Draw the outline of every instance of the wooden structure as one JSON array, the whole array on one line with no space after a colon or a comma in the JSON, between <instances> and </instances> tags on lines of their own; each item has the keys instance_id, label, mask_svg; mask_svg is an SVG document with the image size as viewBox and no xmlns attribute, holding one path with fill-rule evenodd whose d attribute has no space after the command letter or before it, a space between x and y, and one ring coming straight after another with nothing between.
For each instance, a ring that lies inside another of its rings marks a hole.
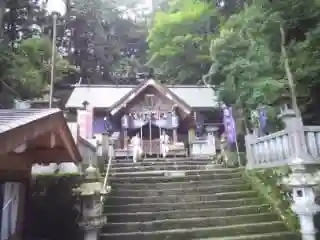
<instances>
[{"instance_id":1,"label":"wooden structure","mask_svg":"<svg viewBox=\"0 0 320 240\"><path fill-rule=\"evenodd\" d=\"M6 110L0 109L0 179L1 187L0 202L2 206L0 209L0 222L1 239L22 239L23 222L24 214L24 203L26 194L31 176L31 169L33 164L38 163L43 164L67 162L72 162L76 163L80 161L81 157L76 145L70 132L64 117L63 112L58 109L25 109L21 110L11 109Z\"/></svg>"},{"instance_id":2,"label":"wooden structure","mask_svg":"<svg viewBox=\"0 0 320 240\"><path fill-rule=\"evenodd\" d=\"M161 131L165 129L171 140L170 152L174 155L186 155L186 148L188 148L196 153L205 148L208 156L216 151L208 152L207 149L212 147L210 144L209 148L200 147L207 144L207 140L200 142L196 140L195 130L198 124L204 125L210 123L221 123L221 112L218 105L214 91L206 86L168 86L161 84L153 79L149 79L135 86L88 86L77 85L71 95L66 105L71 114L76 114L76 110L83 108L82 103L87 102L93 112L93 134L100 134L105 131L105 123L103 119L107 117L112 126L112 132L119 132L119 137L116 143L115 150L116 156L131 156L130 139L138 132L143 140L143 152L149 155L158 155L160 152L160 139ZM161 125L159 120L164 120L169 117L173 114L178 118L178 124L175 126L170 123L170 128L167 124ZM124 116L129 116L128 128L121 124ZM129 127L137 120L144 122L140 127ZM205 130L202 135L209 135ZM152 120L146 121L147 118L156 120ZM194 145L194 148L189 145Z\"/></svg>"}]
</instances>

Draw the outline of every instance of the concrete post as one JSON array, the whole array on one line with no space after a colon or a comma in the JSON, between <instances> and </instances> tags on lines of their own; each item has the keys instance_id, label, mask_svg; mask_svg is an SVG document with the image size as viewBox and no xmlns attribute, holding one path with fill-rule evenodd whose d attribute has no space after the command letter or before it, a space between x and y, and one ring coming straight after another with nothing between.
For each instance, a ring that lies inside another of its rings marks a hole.
<instances>
[{"instance_id":1,"label":"concrete post","mask_svg":"<svg viewBox=\"0 0 320 240\"><path fill-rule=\"evenodd\" d=\"M245 141L246 153L246 157L247 161L246 166L247 169L251 169L254 168L254 159L253 157L251 144L253 141L257 136L254 134L250 134L250 133L245 135Z\"/></svg>"},{"instance_id":2,"label":"concrete post","mask_svg":"<svg viewBox=\"0 0 320 240\"><path fill-rule=\"evenodd\" d=\"M281 110L281 114L279 116L280 119L284 122L285 126L285 131L288 133L289 137L289 150L291 155L293 159L300 158L302 159L304 164L310 163L314 165L315 161L309 153L308 155L306 141L304 133L304 127L303 122L301 117L296 116L295 112L291 109L286 108ZM289 163L290 165L290 160Z\"/></svg>"}]
</instances>

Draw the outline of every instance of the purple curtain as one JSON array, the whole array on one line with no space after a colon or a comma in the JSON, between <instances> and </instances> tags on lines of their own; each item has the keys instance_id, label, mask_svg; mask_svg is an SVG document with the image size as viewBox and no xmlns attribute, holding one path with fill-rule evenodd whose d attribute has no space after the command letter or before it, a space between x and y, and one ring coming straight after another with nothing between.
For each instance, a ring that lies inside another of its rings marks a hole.
<instances>
[{"instance_id":1,"label":"purple curtain","mask_svg":"<svg viewBox=\"0 0 320 240\"><path fill-rule=\"evenodd\" d=\"M105 131L105 124L104 117L95 117L93 121L93 134L97 134L104 133Z\"/></svg>"},{"instance_id":2,"label":"purple curtain","mask_svg":"<svg viewBox=\"0 0 320 240\"><path fill-rule=\"evenodd\" d=\"M266 107L262 107L258 109L259 119L259 123L260 133L262 136L265 132L265 130L267 123L267 109Z\"/></svg>"}]
</instances>

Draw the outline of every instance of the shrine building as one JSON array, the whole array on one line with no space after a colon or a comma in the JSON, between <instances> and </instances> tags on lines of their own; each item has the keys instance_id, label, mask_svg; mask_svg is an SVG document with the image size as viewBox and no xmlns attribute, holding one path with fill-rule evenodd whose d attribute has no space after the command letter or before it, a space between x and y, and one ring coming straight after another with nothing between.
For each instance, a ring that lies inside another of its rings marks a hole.
<instances>
[{"instance_id":1,"label":"shrine building","mask_svg":"<svg viewBox=\"0 0 320 240\"><path fill-rule=\"evenodd\" d=\"M164 131L169 135L173 145L185 146L195 139L195 132L197 128L202 130L199 134L206 136L208 131L213 127L217 131L221 124L221 111L218 104L217 97L213 89L205 86L193 85L164 85L152 79L142 81L139 85L75 85L65 107L71 115L78 118L78 122L84 121L79 119L85 110L87 117L85 126L88 136L97 136L107 131L113 133L118 133L118 138L116 144L116 149L121 150L127 150L130 146L130 139L138 133L142 137L144 152L150 155L159 154L159 140L161 132ZM87 109L83 110L85 106Z\"/></svg>"}]
</instances>

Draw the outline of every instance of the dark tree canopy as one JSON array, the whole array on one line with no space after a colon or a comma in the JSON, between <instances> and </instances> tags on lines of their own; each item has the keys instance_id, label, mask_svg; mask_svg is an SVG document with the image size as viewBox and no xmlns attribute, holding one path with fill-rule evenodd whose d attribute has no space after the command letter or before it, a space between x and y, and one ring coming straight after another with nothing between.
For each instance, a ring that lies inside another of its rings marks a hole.
<instances>
[{"instance_id":1,"label":"dark tree canopy","mask_svg":"<svg viewBox=\"0 0 320 240\"><path fill-rule=\"evenodd\" d=\"M93 84L101 83L116 84L126 83L136 80L137 73L149 71L144 65L146 58L147 15L142 12L133 19L126 15L127 10L138 8L130 1L124 1L118 2L102 0L92 0L88 1L78 0L68 0L67 5L67 12L65 16L59 16L57 23L57 55L55 77L56 84L73 84L79 82ZM44 1L38 0L9 0L0 2L0 60L1 64L0 81L0 103L5 106L14 99L28 99L41 96L47 91L50 77L52 26L52 17L46 10Z\"/></svg>"},{"instance_id":2,"label":"dark tree canopy","mask_svg":"<svg viewBox=\"0 0 320 240\"><path fill-rule=\"evenodd\" d=\"M149 52L149 65L153 67L160 78L171 83L199 83L211 85L219 92L220 99L226 103L238 107L248 118L251 111L262 105L269 106L269 113L274 116L275 112L281 104L288 103L295 107L295 98L305 120L310 123L320 123L320 116L316 109L319 101L317 93L320 87L319 75L320 59L318 42L320 35L320 11L319 1L315 0L300 1L296 0L273 1L267 0L241 1L168 0L168 6L157 11L154 16L148 35Z\"/></svg>"}]
</instances>

